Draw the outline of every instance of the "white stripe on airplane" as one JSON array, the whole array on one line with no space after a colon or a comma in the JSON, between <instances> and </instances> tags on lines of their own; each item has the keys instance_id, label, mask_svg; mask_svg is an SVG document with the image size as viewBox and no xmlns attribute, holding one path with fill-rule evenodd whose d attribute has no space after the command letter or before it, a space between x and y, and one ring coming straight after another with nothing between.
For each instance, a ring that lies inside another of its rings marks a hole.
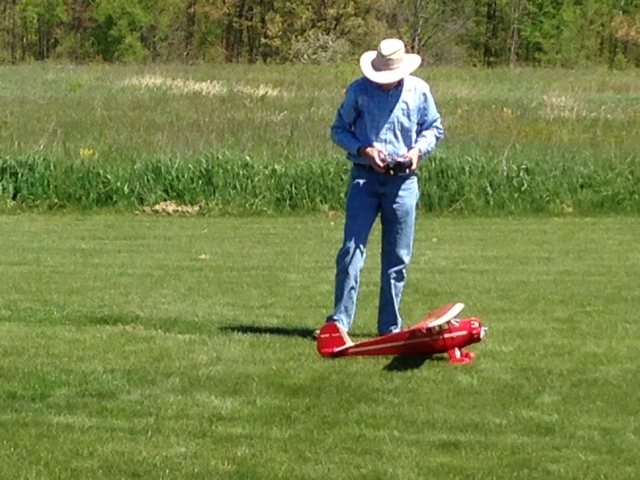
<instances>
[{"instance_id":1,"label":"white stripe on airplane","mask_svg":"<svg viewBox=\"0 0 640 480\"><path fill-rule=\"evenodd\" d=\"M401 341L385 344L373 345L369 346L357 347L350 349L350 352L361 352L384 348L394 347L402 345L407 345L421 342L426 341L432 341L435 339L432 337L426 337L422 338L414 339L411 340ZM442 335L442 338L452 338L465 335L469 332L466 331L460 331Z\"/></svg>"}]
</instances>

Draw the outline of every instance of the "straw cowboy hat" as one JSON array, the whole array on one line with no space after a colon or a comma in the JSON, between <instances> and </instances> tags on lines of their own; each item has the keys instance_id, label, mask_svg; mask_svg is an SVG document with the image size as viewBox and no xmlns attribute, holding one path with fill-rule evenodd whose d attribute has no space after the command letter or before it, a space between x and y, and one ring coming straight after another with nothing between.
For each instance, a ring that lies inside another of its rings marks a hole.
<instances>
[{"instance_id":1,"label":"straw cowboy hat","mask_svg":"<svg viewBox=\"0 0 640 480\"><path fill-rule=\"evenodd\" d=\"M404 44L400 39L389 38L381 41L378 47L377 51L368 51L361 55L360 60L360 67L364 75L372 81L379 84L388 84L397 82L410 74L420 66L421 62L421 58L419 55L406 53Z\"/></svg>"}]
</instances>

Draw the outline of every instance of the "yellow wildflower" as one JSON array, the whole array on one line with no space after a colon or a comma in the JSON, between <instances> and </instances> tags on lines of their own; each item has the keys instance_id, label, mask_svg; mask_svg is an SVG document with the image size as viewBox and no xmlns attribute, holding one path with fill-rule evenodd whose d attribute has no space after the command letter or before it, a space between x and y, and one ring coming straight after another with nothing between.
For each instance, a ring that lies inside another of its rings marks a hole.
<instances>
[{"instance_id":1,"label":"yellow wildflower","mask_svg":"<svg viewBox=\"0 0 640 480\"><path fill-rule=\"evenodd\" d=\"M91 157L95 156L95 150L91 148L80 148L79 153L82 158Z\"/></svg>"}]
</instances>

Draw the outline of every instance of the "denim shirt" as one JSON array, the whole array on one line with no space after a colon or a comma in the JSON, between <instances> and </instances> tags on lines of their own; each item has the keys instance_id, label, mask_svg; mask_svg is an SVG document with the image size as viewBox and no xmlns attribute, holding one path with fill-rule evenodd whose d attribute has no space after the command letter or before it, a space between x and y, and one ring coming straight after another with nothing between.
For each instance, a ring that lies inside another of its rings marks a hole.
<instances>
[{"instance_id":1,"label":"denim shirt","mask_svg":"<svg viewBox=\"0 0 640 480\"><path fill-rule=\"evenodd\" d=\"M419 147L422 156L431 153L445 134L429 85L421 79L413 76L408 76L397 86L390 90L386 90L379 85L364 77L355 81L347 88L345 97L337 112L335 120L331 128L331 137L336 144L347 151L347 158L355 163L368 164L367 160L357 155L358 148L372 146L385 150L390 157L401 157L414 147Z\"/></svg>"}]
</instances>

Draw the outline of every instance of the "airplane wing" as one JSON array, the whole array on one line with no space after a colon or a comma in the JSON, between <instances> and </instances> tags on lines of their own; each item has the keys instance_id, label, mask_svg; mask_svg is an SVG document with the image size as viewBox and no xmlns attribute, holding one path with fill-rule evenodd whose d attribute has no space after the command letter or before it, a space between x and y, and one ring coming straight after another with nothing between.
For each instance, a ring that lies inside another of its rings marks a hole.
<instances>
[{"instance_id":1,"label":"airplane wing","mask_svg":"<svg viewBox=\"0 0 640 480\"><path fill-rule=\"evenodd\" d=\"M462 303L450 303L436 310L427 313L419 323L412 328L421 328L419 329L432 328L446 323L456 318L460 312L464 309L465 305Z\"/></svg>"}]
</instances>

